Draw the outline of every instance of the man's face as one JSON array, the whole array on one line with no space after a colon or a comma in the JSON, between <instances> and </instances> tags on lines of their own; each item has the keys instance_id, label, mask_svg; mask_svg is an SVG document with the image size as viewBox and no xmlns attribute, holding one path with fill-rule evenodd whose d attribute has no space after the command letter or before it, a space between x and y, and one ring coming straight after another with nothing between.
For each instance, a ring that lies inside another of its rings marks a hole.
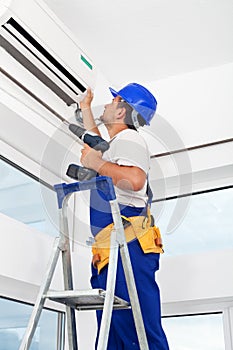
<instances>
[{"instance_id":1,"label":"man's face","mask_svg":"<svg viewBox=\"0 0 233 350\"><path fill-rule=\"evenodd\" d=\"M121 98L120 96L116 96L112 101L111 103L107 104L104 106L104 110L103 114L100 118L102 122L106 125L107 124L111 124L116 122L116 117L119 111L118 104L121 100Z\"/></svg>"}]
</instances>

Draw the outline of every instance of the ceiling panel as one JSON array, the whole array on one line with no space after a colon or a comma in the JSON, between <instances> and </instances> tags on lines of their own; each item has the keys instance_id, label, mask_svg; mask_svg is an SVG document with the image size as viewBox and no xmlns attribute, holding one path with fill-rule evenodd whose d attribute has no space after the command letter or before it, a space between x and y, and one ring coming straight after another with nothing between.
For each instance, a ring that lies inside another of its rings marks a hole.
<instances>
[{"instance_id":1,"label":"ceiling panel","mask_svg":"<svg viewBox=\"0 0 233 350\"><path fill-rule=\"evenodd\" d=\"M228 63L233 61L233 0L146 0L142 1L134 0L107 1L101 0L97 1L57 0L46 0L46 2L58 16L72 31L77 37L81 47L89 54L102 73L112 85L119 86L130 81L146 82L159 80L171 76Z\"/></svg>"}]
</instances>

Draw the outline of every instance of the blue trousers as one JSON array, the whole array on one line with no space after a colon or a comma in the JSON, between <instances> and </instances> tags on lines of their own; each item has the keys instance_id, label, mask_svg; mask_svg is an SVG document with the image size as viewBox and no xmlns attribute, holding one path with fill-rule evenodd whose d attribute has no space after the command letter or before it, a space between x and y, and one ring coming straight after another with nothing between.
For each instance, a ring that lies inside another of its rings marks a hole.
<instances>
[{"instance_id":1,"label":"blue trousers","mask_svg":"<svg viewBox=\"0 0 233 350\"><path fill-rule=\"evenodd\" d=\"M168 343L164 332L161 323L160 294L158 286L155 280L155 273L159 268L159 261L160 255L154 253L144 254L137 240L132 240L128 245L133 270L144 323L149 347L150 350L169 350ZM132 311L130 310L114 310L112 316L107 350L140 350L133 318ZM116 283L115 295L129 301L129 297L120 256L119 254ZM106 289L106 284L108 268L106 265L101 271L99 275L93 266L92 271L91 284L93 288L101 288ZM97 331L96 348L97 348L98 337L102 315L102 311L97 311L98 333Z\"/></svg>"}]
</instances>

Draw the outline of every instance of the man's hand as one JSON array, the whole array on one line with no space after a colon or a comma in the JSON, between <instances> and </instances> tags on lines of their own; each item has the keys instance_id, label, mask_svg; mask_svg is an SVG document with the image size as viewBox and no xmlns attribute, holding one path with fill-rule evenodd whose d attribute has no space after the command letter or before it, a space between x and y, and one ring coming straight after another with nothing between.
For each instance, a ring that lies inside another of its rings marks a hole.
<instances>
[{"instance_id":1,"label":"man's hand","mask_svg":"<svg viewBox=\"0 0 233 350\"><path fill-rule=\"evenodd\" d=\"M146 180L146 176L145 172L141 169L137 167L133 166L121 166L117 164L106 161L103 160L101 151L97 151L86 144L84 144L84 148L81 151L82 154L80 159L83 166L87 168L95 170L100 175L111 177L113 181L114 185L124 190L129 190L138 191L142 189L144 185Z\"/></svg>"},{"instance_id":2,"label":"man's hand","mask_svg":"<svg viewBox=\"0 0 233 350\"><path fill-rule=\"evenodd\" d=\"M80 160L82 165L87 168L92 169L98 172L99 172L99 170L105 163L105 162L102 158L102 153L101 151L97 151L86 144L84 144L84 148L81 151L81 156Z\"/></svg>"},{"instance_id":3,"label":"man's hand","mask_svg":"<svg viewBox=\"0 0 233 350\"><path fill-rule=\"evenodd\" d=\"M94 96L92 90L89 88L87 88L86 94L82 101L79 103L82 113L84 128L89 131L91 131L101 136L100 132L96 124L91 108L91 104Z\"/></svg>"},{"instance_id":4,"label":"man's hand","mask_svg":"<svg viewBox=\"0 0 233 350\"><path fill-rule=\"evenodd\" d=\"M86 94L83 99L84 100L80 101L80 106L81 110L89 109L91 106L92 101L94 96L93 93L90 88L88 88Z\"/></svg>"}]
</instances>

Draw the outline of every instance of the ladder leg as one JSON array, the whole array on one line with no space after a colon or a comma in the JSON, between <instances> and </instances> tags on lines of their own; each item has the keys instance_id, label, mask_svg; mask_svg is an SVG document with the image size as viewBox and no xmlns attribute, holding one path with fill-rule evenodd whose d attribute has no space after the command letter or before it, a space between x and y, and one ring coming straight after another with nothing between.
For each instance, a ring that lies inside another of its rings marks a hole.
<instances>
[{"instance_id":1,"label":"ladder leg","mask_svg":"<svg viewBox=\"0 0 233 350\"><path fill-rule=\"evenodd\" d=\"M134 278L132 267L130 262L130 258L128 250L127 243L124 243L120 248L121 257L124 271L127 285L130 299L130 303L131 303L134 320L137 333L140 347L141 350L149 350L148 344L147 340L143 321L137 292L135 283Z\"/></svg>"},{"instance_id":2,"label":"ladder leg","mask_svg":"<svg viewBox=\"0 0 233 350\"><path fill-rule=\"evenodd\" d=\"M107 349L109 330L110 328L111 318L113 307L114 296L116 279L117 266L119 246L116 240L116 230L114 229L111 233L110 253L109 260L107 280L106 287L106 294L102 316L97 350L105 350Z\"/></svg>"},{"instance_id":3,"label":"ladder leg","mask_svg":"<svg viewBox=\"0 0 233 350\"><path fill-rule=\"evenodd\" d=\"M65 290L73 290L72 266L71 260L69 235L68 220L67 213L69 196L67 196L64 201L62 207L59 211L60 228L64 238L65 249L62 252L62 263L63 267L64 285ZM77 337L76 320L75 313L75 309L68 306L66 306L66 315L67 329L69 349L72 350L78 350Z\"/></svg>"},{"instance_id":4,"label":"ladder leg","mask_svg":"<svg viewBox=\"0 0 233 350\"><path fill-rule=\"evenodd\" d=\"M118 240L120 247L120 252L127 285L129 295L136 329L139 343L141 350L149 350L146 334L140 307L135 281L133 272L129 253L127 244L125 239L125 235L123 225L121 219L119 208L117 200L111 200L110 203L112 210L113 219L115 228L118 234L117 240Z\"/></svg>"},{"instance_id":5,"label":"ladder leg","mask_svg":"<svg viewBox=\"0 0 233 350\"><path fill-rule=\"evenodd\" d=\"M59 236L56 240L56 244L54 245L53 252L50 258L48 265L47 270L44 277L44 281L42 283L35 303L29 322L25 333L19 349L20 350L28 350L29 348L34 334L39 321L40 316L45 302L45 295L47 292L50 286L51 282L60 253L60 246L61 240Z\"/></svg>"}]
</instances>

